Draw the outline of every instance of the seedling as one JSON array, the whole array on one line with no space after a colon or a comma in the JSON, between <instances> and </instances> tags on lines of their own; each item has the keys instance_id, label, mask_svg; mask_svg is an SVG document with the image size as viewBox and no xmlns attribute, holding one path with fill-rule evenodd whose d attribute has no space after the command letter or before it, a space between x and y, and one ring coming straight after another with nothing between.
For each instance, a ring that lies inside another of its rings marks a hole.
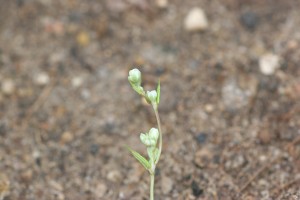
<instances>
[{"instance_id":1,"label":"seedling","mask_svg":"<svg viewBox=\"0 0 300 200\"><path fill-rule=\"evenodd\" d=\"M129 71L128 80L134 90L146 100L148 104L152 105L156 117L158 129L152 127L148 132L140 134L140 139L142 143L146 146L148 155L148 160L139 153L128 147L127 148L130 152L143 166L150 174L150 200L154 200L154 193L155 171L156 167L161 155L162 147L162 134L160 122L160 118L158 112L158 105L160 101L160 80L158 83L157 89L155 90L145 92L141 84L142 80L141 73L138 69L133 69Z\"/></svg>"}]
</instances>

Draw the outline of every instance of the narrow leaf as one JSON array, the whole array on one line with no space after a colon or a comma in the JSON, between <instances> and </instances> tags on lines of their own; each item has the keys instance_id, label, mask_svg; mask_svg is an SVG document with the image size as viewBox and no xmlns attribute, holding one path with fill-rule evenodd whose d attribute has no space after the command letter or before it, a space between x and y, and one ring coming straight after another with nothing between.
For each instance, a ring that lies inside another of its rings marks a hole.
<instances>
[{"instance_id":1,"label":"narrow leaf","mask_svg":"<svg viewBox=\"0 0 300 200\"><path fill-rule=\"evenodd\" d=\"M150 169L150 165L148 161L141 155L137 152L130 148L131 147L126 146L126 147L131 154L143 165L146 170Z\"/></svg>"},{"instance_id":2,"label":"narrow leaf","mask_svg":"<svg viewBox=\"0 0 300 200\"><path fill-rule=\"evenodd\" d=\"M158 81L157 90L157 104L159 104L160 100L160 80Z\"/></svg>"}]
</instances>

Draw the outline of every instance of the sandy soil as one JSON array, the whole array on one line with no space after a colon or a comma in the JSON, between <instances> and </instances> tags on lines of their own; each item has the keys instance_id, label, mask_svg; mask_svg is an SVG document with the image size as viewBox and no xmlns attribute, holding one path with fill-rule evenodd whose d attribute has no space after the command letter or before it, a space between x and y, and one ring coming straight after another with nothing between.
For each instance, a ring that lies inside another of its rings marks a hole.
<instances>
[{"instance_id":1,"label":"sandy soil","mask_svg":"<svg viewBox=\"0 0 300 200\"><path fill-rule=\"evenodd\" d=\"M159 8L154 1L140 0L67 0L63 1L49 0L0 0L0 191L0 195L6 200L41 200L126 199L135 200L148 199L149 176L124 148L125 144L145 154L144 146L139 142L139 133L144 132L157 125L151 107L145 105L133 91L127 81L128 70L136 66L142 71L145 89L153 89L160 77L162 87L160 111L164 136L163 154L158 169L155 191L156 200L215 199L225 200L229 199L300 199L300 47L300 2L296 0L277 1L273 0L214 0L190 1L170 0L165 8ZM206 30L192 33L184 29L184 19L193 7L201 7L209 20ZM270 53L278 59L278 67L268 75L260 67L260 60Z\"/></svg>"}]
</instances>

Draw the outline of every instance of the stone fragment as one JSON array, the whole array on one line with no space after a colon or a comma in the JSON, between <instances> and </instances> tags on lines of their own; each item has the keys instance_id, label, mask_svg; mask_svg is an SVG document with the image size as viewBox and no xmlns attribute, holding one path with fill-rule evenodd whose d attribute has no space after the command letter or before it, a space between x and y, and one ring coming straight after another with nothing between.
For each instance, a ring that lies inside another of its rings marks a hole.
<instances>
[{"instance_id":1,"label":"stone fragment","mask_svg":"<svg viewBox=\"0 0 300 200\"><path fill-rule=\"evenodd\" d=\"M94 193L97 198L103 198L107 191L107 186L103 183L98 183L95 188Z\"/></svg>"},{"instance_id":2,"label":"stone fragment","mask_svg":"<svg viewBox=\"0 0 300 200\"><path fill-rule=\"evenodd\" d=\"M164 9L167 8L168 4L168 0L156 0L156 3L157 7L162 8L160 9Z\"/></svg>"},{"instance_id":3,"label":"stone fragment","mask_svg":"<svg viewBox=\"0 0 300 200\"><path fill-rule=\"evenodd\" d=\"M80 87L81 86L83 82L83 78L79 76L77 76L71 79L73 80L70 82L72 82L72 86L75 88Z\"/></svg>"},{"instance_id":4,"label":"stone fragment","mask_svg":"<svg viewBox=\"0 0 300 200\"><path fill-rule=\"evenodd\" d=\"M34 80L36 84L41 86L46 85L49 83L50 79L49 75L46 73L42 72L42 73L37 74L35 78L34 79Z\"/></svg>"},{"instance_id":5,"label":"stone fragment","mask_svg":"<svg viewBox=\"0 0 300 200\"><path fill-rule=\"evenodd\" d=\"M83 46L87 46L90 42L90 38L88 34L86 33L88 32L80 32L76 37L77 44L83 47Z\"/></svg>"},{"instance_id":6,"label":"stone fragment","mask_svg":"<svg viewBox=\"0 0 300 200\"><path fill-rule=\"evenodd\" d=\"M108 172L107 177L108 180L114 182L118 182L122 180L122 173L121 175L120 171L116 170L111 170L113 171Z\"/></svg>"},{"instance_id":7,"label":"stone fragment","mask_svg":"<svg viewBox=\"0 0 300 200\"><path fill-rule=\"evenodd\" d=\"M203 195L203 189L200 188L198 184L194 181L193 181L191 185L191 188L194 196L197 197L199 197L202 193Z\"/></svg>"},{"instance_id":8,"label":"stone fragment","mask_svg":"<svg viewBox=\"0 0 300 200\"><path fill-rule=\"evenodd\" d=\"M2 87L1 87L3 94L8 95L9 95L13 94L16 88L15 89L15 85L14 81L10 79L7 79L2 82Z\"/></svg>"},{"instance_id":9,"label":"stone fragment","mask_svg":"<svg viewBox=\"0 0 300 200\"><path fill-rule=\"evenodd\" d=\"M259 60L259 67L262 74L266 75L270 75L274 74L274 73L280 66L279 60L280 62L280 60L278 56L274 54L264 54Z\"/></svg>"},{"instance_id":10,"label":"stone fragment","mask_svg":"<svg viewBox=\"0 0 300 200\"><path fill-rule=\"evenodd\" d=\"M187 31L191 32L200 31L206 30L208 27L208 21L205 12L200 8L196 7L192 9L191 9L187 15L184 21L184 27Z\"/></svg>"},{"instance_id":11,"label":"stone fragment","mask_svg":"<svg viewBox=\"0 0 300 200\"><path fill-rule=\"evenodd\" d=\"M71 132L67 131L63 133L61 137L61 140L60 140L62 144L68 143L72 141L74 138L73 134Z\"/></svg>"},{"instance_id":12,"label":"stone fragment","mask_svg":"<svg viewBox=\"0 0 300 200\"><path fill-rule=\"evenodd\" d=\"M241 15L241 16L240 20L242 25L248 29L250 30L254 30L258 24L258 20L259 21L257 16L256 13L249 11L246 12Z\"/></svg>"},{"instance_id":13,"label":"stone fragment","mask_svg":"<svg viewBox=\"0 0 300 200\"><path fill-rule=\"evenodd\" d=\"M165 194L165 195L170 193L173 187L174 183L172 179L164 175L163 177L162 175L161 184L161 189L163 194Z\"/></svg>"}]
</instances>

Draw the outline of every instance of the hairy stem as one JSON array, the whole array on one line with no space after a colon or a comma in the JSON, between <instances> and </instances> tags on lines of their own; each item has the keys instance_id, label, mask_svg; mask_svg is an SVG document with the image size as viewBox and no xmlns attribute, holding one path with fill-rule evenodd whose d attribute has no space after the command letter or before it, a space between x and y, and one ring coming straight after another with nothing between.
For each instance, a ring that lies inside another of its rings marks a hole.
<instances>
[{"instance_id":1,"label":"hairy stem","mask_svg":"<svg viewBox=\"0 0 300 200\"><path fill-rule=\"evenodd\" d=\"M150 200L154 200L154 187L155 173L151 173L153 174L150 174Z\"/></svg>"},{"instance_id":2,"label":"hairy stem","mask_svg":"<svg viewBox=\"0 0 300 200\"><path fill-rule=\"evenodd\" d=\"M157 104L152 104L155 114L158 126L159 134L159 145L158 150L159 150L157 158L155 162L155 166L158 162L161 154L162 148L162 133L161 129L160 118L158 112Z\"/></svg>"}]
</instances>

